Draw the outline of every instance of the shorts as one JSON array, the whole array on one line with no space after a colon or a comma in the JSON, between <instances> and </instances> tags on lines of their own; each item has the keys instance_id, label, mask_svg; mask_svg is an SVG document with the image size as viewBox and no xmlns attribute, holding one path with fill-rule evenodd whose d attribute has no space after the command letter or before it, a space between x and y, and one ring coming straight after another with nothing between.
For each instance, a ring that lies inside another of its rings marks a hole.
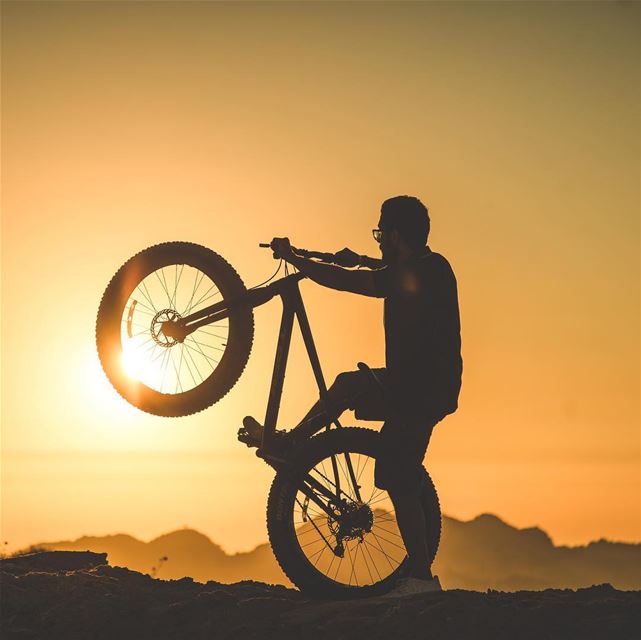
<instances>
[{"instance_id":1,"label":"shorts","mask_svg":"<svg viewBox=\"0 0 641 640\"><path fill-rule=\"evenodd\" d=\"M383 421L387 419L388 409L381 386L386 390L389 386L387 372L385 368L372 368L371 371L377 379L375 381L368 372L360 370L349 374L354 376L354 390L353 395L348 405L350 409L353 409L357 419L364 420L372 420ZM380 386L376 381L380 381Z\"/></svg>"}]
</instances>

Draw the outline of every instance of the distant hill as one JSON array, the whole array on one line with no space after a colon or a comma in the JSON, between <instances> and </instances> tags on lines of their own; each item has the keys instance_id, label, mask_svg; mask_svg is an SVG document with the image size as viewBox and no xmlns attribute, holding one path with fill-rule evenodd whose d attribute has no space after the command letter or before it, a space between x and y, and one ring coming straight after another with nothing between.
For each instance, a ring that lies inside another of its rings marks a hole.
<instances>
[{"instance_id":1,"label":"distant hill","mask_svg":"<svg viewBox=\"0 0 641 640\"><path fill-rule=\"evenodd\" d=\"M539 528L516 529L494 515L484 514L470 521L464 522L451 518L444 518L442 544L434 565L434 570L448 587L476 590L494 589L507 591L589 587L594 584L609 583L621 590L641 589L641 544L620 543L601 540L577 547L554 546L548 535Z\"/></svg>"},{"instance_id":2,"label":"distant hill","mask_svg":"<svg viewBox=\"0 0 641 640\"><path fill-rule=\"evenodd\" d=\"M433 568L446 589L486 590L491 589L509 591L588 587L595 584L609 583L619 590L641 589L641 544L618 543L602 540L578 547L556 547L545 532L537 528L517 529L487 513L468 522L444 517L441 545ZM268 544L261 544L250 552L228 555L207 537L194 530L184 529L169 533L146 543L124 534L101 537L83 537L74 541L40 543L36 547L54 550L107 552L111 566L122 566L168 580L189 576L200 582L211 580L228 583L249 579L269 583L291 585L277 563Z\"/></svg>"},{"instance_id":3,"label":"distant hill","mask_svg":"<svg viewBox=\"0 0 641 640\"><path fill-rule=\"evenodd\" d=\"M231 583L249 579L268 583L290 585L278 564L268 544L261 544L250 552L228 555L207 537L195 530L183 529L163 535L148 542L143 542L131 536L123 534L100 537L83 537L73 541L68 541L38 544L37 549L106 552L111 566L121 566L166 579L174 579L188 576L200 582L211 580L227 583ZM163 556L169 559L161 563Z\"/></svg>"}]
</instances>

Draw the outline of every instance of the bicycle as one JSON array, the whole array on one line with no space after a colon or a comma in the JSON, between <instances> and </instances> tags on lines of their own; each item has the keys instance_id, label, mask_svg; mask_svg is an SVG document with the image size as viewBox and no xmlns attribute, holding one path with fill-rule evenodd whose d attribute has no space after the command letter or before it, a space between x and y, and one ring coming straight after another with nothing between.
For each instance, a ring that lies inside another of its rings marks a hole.
<instances>
[{"instance_id":1,"label":"bicycle","mask_svg":"<svg viewBox=\"0 0 641 640\"><path fill-rule=\"evenodd\" d=\"M247 289L233 267L214 251L192 243L168 242L145 249L123 264L107 286L99 306L96 327L96 343L101 364L112 385L128 402L146 412L167 417L185 416L203 410L222 398L239 379L249 358L253 340L253 309L280 296L283 309L262 438L256 454L276 470L267 501L267 530L274 555L287 577L302 591L318 597L340 598L379 595L390 589L408 570L407 556L388 494L374 485L374 463L381 450L379 433L362 427L344 427L338 419L284 457L270 448L276 428L294 320L298 322L321 399L327 407L327 390L299 286L304 275L297 271L275 280L281 266L268 281ZM423 467L421 499L426 518L427 544L433 561L440 540L441 520L439 501L432 480ZM295 249L299 254L326 262L339 263L333 254ZM359 363L359 367L377 379L366 364Z\"/></svg>"}]
</instances>

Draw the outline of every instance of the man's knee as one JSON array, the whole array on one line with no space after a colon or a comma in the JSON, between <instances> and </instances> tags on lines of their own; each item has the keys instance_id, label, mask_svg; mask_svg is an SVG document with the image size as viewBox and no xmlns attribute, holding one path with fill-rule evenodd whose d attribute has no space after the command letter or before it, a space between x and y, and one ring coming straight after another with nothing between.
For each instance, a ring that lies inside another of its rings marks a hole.
<instances>
[{"instance_id":1,"label":"man's knee","mask_svg":"<svg viewBox=\"0 0 641 640\"><path fill-rule=\"evenodd\" d=\"M346 397L359 391L362 386L362 371L350 371L338 374L334 382L330 387L330 391L337 394L340 397Z\"/></svg>"}]
</instances>

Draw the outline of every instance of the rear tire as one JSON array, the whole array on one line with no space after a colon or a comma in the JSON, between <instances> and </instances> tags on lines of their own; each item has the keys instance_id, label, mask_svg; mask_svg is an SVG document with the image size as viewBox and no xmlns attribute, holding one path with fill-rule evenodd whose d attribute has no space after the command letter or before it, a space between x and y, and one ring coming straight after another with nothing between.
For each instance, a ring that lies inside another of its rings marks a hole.
<instances>
[{"instance_id":1,"label":"rear tire","mask_svg":"<svg viewBox=\"0 0 641 640\"><path fill-rule=\"evenodd\" d=\"M381 442L379 433L368 429L351 427L327 431L314 437L295 453L295 458L286 469L279 470L272 483L267 506L267 526L270 542L276 558L287 577L302 591L316 597L341 598L369 597L384 593L393 587L396 580L408 572L408 559L393 516L386 508L385 491L371 487L373 480L373 470L370 459L376 460ZM330 534L338 525L330 524L327 516L311 503L307 505L308 521L296 522L302 516L300 486L307 473L317 478L318 468L329 472L331 455L349 452L361 489L361 504L371 505L371 529L363 535L362 543L356 538L344 542L345 556L342 560L332 552L312 524L312 520L333 546L338 540ZM441 515L438 497L431 479L423 467L421 502L426 516L427 542L432 562L439 546L441 527ZM337 567L346 557L352 562L352 566ZM397 549L399 540L402 547Z\"/></svg>"},{"instance_id":2,"label":"rear tire","mask_svg":"<svg viewBox=\"0 0 641 640\"><path fill-rule=\"evenodd\" d=\"M198 329L182 343L171 341L158 331L162 321L183 316L220 300L231 301L247 292L243 282L231 265L216 253L202 246L185 242L168 242L145 249L126 262L116 273L105 290L98 311L96 327L96 341L100 362L108 378L119 394L131 404L148 413L170 417L185 416L203 410L219 400L233 387L244 369L250 353L253 339L253 310L248 306L231 313L228 320ZM126 371L125 360L132 357L126 348L135 338L148 354L143 364L147 368L138 379ZM164 364L163 381L151 368ZM180 287L186 291L180 304ZM171 385L164 381L165 376L174 380Z\"/></svg>"}]
</instances>

